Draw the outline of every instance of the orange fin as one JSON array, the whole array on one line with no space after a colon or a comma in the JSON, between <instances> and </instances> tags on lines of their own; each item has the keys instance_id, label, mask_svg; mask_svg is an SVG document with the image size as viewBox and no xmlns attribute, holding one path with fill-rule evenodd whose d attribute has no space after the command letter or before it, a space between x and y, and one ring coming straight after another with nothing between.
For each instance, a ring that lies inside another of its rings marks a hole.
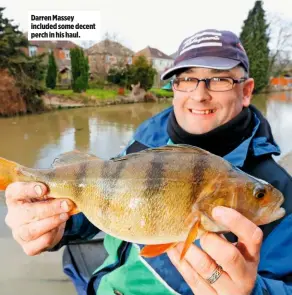
<instances>
[{"instance_id":1,"label":"orange fin","mask_svg":"<svg viewBox=\"0 0 292 295\"><path fill-rule=\"evenodd\" d=\"M0 158L0 191L6 189L8 185L14 181L17 175L17 171L16 168L18 165L14 162L7 160L3 158Z\"/></svg>"},{"instance_id":2,"label":"orange fin","mask_svg":"<svg viewBox=\"0 0 292 295\"><path fill-rule=\"evenodd\" d=\"M178 243L169 243L167 244L150 245L146 245L140 252L140 255L146 257L154 257L162 254L166 252L177 244Z\"/></svg>"},{"instance_id":3,"label":"orange fin","mask_svg":"<svg viewBox=\"0 0 292 295\"><path fill-rule=\"evenodd\" d=\"M77 207L76 205L72 210L69 211L69 215L71 216L77 214L81 212Z\"/></svg>"},{"instance_id":4,"label":"orange fin","mask_svg":"<svg viewBox=\"0 0 292 295\"><path fill-rule=\"evenodd\" d=\"M193 242L196 238L197 236L200 223L200 220L197 220L194 224L189 233L184 245L184 247L181 254L180 260L182 260L184 257L189 248Z\"/></svg>"}]
</instances>

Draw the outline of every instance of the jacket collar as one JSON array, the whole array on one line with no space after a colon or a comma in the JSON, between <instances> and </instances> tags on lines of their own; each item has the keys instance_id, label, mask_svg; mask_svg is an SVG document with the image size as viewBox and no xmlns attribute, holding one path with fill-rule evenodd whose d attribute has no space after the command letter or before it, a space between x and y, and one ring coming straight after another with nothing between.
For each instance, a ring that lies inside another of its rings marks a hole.
<instances>
[{"instance_id":1,"label":"jacket collar","mask_svg":"<svg viewBox=\"0 0 292 295\"><path fill-rule=\"evenodd\" d=\"M253 156L258 156L270 154L279 155L281 150L274 140L269 123L268 122L257 108L251 105L250 107L253 113L256 123L251 136L240 144L238 147L224 157L227 160L237 167L241 167L243 166L248 153L251 152ZM172 106L171 106L141 124L134 135L135 140L149 147L158 147L172 143L167 132L167 123L168 117L173 108Z\"/></svg>"}]
</instances>

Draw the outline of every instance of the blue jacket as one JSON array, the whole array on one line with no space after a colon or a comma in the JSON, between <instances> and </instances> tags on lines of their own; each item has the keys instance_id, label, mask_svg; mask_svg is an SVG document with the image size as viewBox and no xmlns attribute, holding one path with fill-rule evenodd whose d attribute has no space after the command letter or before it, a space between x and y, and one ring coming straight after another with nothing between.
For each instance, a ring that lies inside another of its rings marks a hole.
<instances>
[{"instance_id":1,"label":"blue jacket","mask_svg":"<svg viewBox=\"0 0 292 295\"><path fill-rule=\"evenodd\" d=\"M285 195L285 201L283 205L287 213L285 217L268 225L261 226L264 233L264 241L261 250L261 255L256 283L252 295L285 295L292 294L292 180L288 173L273 160L272 155L278 155L280 151L273 138L270 126L267 121L255 107L251 106L254 117L256 123L253 131L251 137L242 142L239 146L223 158L227 160L244 171L254 176L265 180L280 190ZM124 152L125 154L144 149L148 147L156 147L168 144L170 140L166 130L168 118L172 106L141 124L135 133L133 139ZM166 254L153 258L145 259L149 265L166 283L171 288L180 294L188 295L192 293L190 289L177 270L173 267ZM76 272L76 268L71 264L64 265L64 270L73 280L76 286L82 290L79 294L91 294L90 288L97 290L99 284L103 277L120 266L125 263L131 244L124 242L119 252L124 253L123 258L119 258L113 265L108 266L95 274L91 279L88 287L88 280ZM82 213L72 217L67 224L65 233L63 239L55 249L57 249L71 241L77 239L91 239L99 230L90 223ZM234 235L230 234L225 236L231 241L237 240ZM200 245L197 240L196 244Z\"/></svg>"}]
</instances>

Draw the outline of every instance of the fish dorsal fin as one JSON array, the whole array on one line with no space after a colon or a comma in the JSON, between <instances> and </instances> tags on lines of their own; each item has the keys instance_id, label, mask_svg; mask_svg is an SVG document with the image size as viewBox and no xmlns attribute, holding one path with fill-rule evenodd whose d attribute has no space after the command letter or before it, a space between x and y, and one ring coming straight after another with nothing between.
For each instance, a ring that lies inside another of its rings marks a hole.
<instances>
[{"instance_id":1,"label":"fish dorsal fin","mask_svg":"<svg viewBox=\"0 0 292 295\"><path fill-rule=\"evenodd\" d=\"M72 151L61 154L53 161L52 166L53 168L64 165L76 163L84 161L98 160L102 160L94 155L82 152L77 150L74 150Z\"/></svg>"},{"instance_id":2,"label":"fish dorsal fin","mask_svg":"<svg viewBox=\"0 0 292 295\"><path fill-rule=\"evenodd\" d=\"M162 147L151 148L141 151L144 152L159 152L170 151L186 153L197 153L210 154L209 152L199 147L186 144L169 144L171 145L160 146Z\"/></svg>"},{"instance_id":3,"label":"fish dorsal fin","mask_svg":"<svg viewBox=\"0 0 292 295\"><path fill-rule=\"evenodd\" d=\"M120 161L125 160L130 158L128 157L135 157L140 155L144 153L151 153L168 152L166 151L180 153L189 153L206 155L210 155L210 152L195 146L184 144L170 144L172 145L167 145L160 147L150 148L124 156L111 159L114 161Z\"/></svg>"}]
</instances>

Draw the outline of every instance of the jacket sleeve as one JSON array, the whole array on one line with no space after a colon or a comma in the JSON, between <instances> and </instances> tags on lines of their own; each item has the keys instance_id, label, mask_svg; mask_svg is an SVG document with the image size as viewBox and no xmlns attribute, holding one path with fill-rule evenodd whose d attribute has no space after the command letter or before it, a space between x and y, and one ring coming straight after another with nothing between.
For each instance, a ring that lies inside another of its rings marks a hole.
<instances>
[{"instance_id":1,"label":"jacket sleeve","mask_svg":"<svg viewBox=\"0 0 292 295\"><path fill-rule=\"evenodd\" d=\"M292 213L284 218L280 224L271 232L262 245L260 262L258 270L258 274L255 286L251 295L292 295Z\"/></svg>"}]
</instances>

